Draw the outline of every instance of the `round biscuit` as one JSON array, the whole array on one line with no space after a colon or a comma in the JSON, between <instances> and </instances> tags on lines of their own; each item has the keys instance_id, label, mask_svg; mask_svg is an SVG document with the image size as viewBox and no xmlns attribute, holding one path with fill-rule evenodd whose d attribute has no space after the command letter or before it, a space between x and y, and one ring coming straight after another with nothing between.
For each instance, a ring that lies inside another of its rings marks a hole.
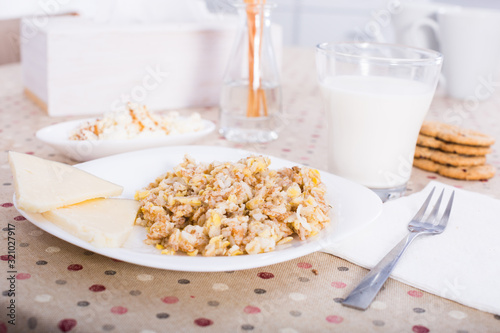
<instances>
[{"instance_id":1,"label":"round biscuit","mask_svg":"<svg viewBox=\"0 0 500 333\"><path fill-rule=\"evenodd\" d=\"M444 165L459 166L473 166L484 165L486 161L486 156L468 156L445 152L435 149L417 146L415 150L414 156L418 158L425 158Z\"/></svg>"},{"instance_id":2,"label":"round biscuit","mask_svg":"<svg viewBox=\"0 0 500 333\"><path fill-rule=\"evenodd\" d=\"M471 146L451 143L440 140L423 134L419 134L417 141L417 145L430 148L438 149L442 151L454 153L464 155L477 156L481 156L486 155L492 152L492 149L488 146Z\"/></svg>"},{"instance_id":3,"label":"round biscuit","mask_svg":"<svg viewBox=\"0 0 500 333\"><path fill-rule=\"evenodd\" d=\"M477 131L462 128L453 125L436 122L425 121L421 128L420 133L429 136L435 137L444 141L458 144L476 146L489 146L494 144L495 140L493 137Z\"/></svg>"},{"instance_id":4,"label":"round biscuit","mask_svg":"<svg viewBox=\"0 0 500 333\"><path fill-rule=\"evenodd\" d=\"M495 168L491 165L480 165L482 166L463 167L459 167L443 166L438 169L438 173L443 176L456 179L465 180L484 180L492 178L495 174Z\"/></svg>"},{"instance_id":5,"label":"round biscuit","mask_svg":"<svg viewBox=\"0 0 500 333\"><path fill-rule=\"evenodd\" d=\"M416 167L426 171L435 172L445 177L461 180L485 180L494 177L495 173L495 168L492 166L487 164L487 165L464 167L458 167L443 165L439 164L427 159L421 158L415 158L413 164Z\"/></svg>"}]
</instances>

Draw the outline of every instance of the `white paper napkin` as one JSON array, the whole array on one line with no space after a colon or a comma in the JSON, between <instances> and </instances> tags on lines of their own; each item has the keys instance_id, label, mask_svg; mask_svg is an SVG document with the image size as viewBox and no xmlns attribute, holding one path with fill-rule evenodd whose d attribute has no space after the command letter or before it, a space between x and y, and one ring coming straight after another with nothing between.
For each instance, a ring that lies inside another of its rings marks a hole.
<instances>
[{"instance_id":1,"label":"white paper napkin","mask_svg":"<svg viewBox=\"0 0 500 333\"><path fill-rule=\"evenodd\" d=\"M383 212L379 218L361 231L334 246L323 249L324 252L330 253L367 268L371 268L403 238L407 235L407 224L425 200L432 187L436 186L435 200L443 187L445 190L444 202L446 204L452 190L455 190L455 198L448 226L442 235L421 236L412 243L396 267L391 277L404 283L465 305L496 314L500 314L500 201L487 196L459 189L434 181L428 184L425 189L418 193L385 203Z\"/></svg>"}]
</instances>

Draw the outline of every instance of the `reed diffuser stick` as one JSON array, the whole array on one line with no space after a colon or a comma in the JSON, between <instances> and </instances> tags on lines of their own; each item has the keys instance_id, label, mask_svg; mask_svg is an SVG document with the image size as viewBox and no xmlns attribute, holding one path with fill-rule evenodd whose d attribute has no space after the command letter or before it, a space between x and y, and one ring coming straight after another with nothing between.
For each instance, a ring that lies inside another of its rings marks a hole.
<instances>
[{"instance_id":1,"label":"reed diffuser stick","mask_svg":"<svg viewBox=\"0 0 500 333\"><path fill-rule=\"evenodd\" d=\"M267 105L265 95L265 91L262 89L260 77L256 78L255 75L259 70L261 53L262 35L264 20L262 16L262 12L258 12L260 6L264 5L266 0L244 0L247 5L248 43L248 60L249 64L248 69L249 82L248 86L247 117L257 117L261 116L261 106L262 104L263 115L267 117ZM260 35L256 36L257 28L256 15L259 15L260 19L258 31ZM258 46L256 49L255 42L256 38L259 38ZM256 80L260 80L257 83Z\"/></svg>"}]
</instances>

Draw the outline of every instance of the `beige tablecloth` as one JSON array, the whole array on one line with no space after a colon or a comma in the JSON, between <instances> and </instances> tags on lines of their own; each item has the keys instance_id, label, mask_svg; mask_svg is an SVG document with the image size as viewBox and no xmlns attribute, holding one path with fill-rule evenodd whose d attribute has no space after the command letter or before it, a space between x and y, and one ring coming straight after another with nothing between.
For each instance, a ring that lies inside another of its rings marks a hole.
<instances>
[{"instance_id":1,"label":"beige tablecloth","mask_svg":"<svg viewBox=\"0 0 500 333\"><path fill-rule=\"evenodd\" d=\"M212 273L191 273L154 269L116 261L81 249L49 235L22 218L12 205L13 185L7 159L7 150L13 150L68 163L74 163L34 138L36 129L73 118L49 118L22 94L19 64L0 66L0 167L2 171L0 178L1 263L0 268L0 332L178 332L310 332L333 331L358 332L500 332L500 316L475 310L391 280L386 283L385 289L367 311L363 312L343 307L339 302L365 274L366 270L331 255L316 253L284 263L245 271ZM323 169L326 164L325 124L314 69L314 55L312 50L287 49L285 53L283 79L284 106L287 121L286 128L276 142L264 145L240 145L229 143L214 133L201 144L237 147L264 153ZM500 141L500 91L493 98L480 104L464 103L436 96L428 118L454 122L492 134ZM430 179L500 198L500 176L486 182L467 182L448 179L414 168L408 192L421 190ZM14 231L11 235L15 240L15 267L8 268L8 226ZM487 161L500 169L500 158L497 143ZM217 120L217 109L198 109L206 119ZM10 312L15 313L15 326L8 322Z\"/></svg>"}]
</instances>

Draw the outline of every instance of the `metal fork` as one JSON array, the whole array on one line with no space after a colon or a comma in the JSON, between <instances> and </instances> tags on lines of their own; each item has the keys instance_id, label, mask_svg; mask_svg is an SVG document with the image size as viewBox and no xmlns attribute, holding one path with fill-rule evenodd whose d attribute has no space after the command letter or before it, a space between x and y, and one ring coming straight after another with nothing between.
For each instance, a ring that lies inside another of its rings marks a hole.
<instances>
[{"instance_id":1,"label":"metal fork","mask_svg":"<svg viewBox=\"0 0 500 333\"><path fill-rule=\"evenodd\" d=\"M391 250L364 278L342 303L343 305L362 310L366 310L376 296L407 248L416 237L426 234L431 235L439 234L443 232L447 224L449 219L454 197L454 190L449 200L445 211L440 219L436 218L443 198L444 190L442 192L428 217L424 221L424 215L435 190L435 186L419 210L409 223L408 226L410 233Z\"/></svg>"}]
</instances>

